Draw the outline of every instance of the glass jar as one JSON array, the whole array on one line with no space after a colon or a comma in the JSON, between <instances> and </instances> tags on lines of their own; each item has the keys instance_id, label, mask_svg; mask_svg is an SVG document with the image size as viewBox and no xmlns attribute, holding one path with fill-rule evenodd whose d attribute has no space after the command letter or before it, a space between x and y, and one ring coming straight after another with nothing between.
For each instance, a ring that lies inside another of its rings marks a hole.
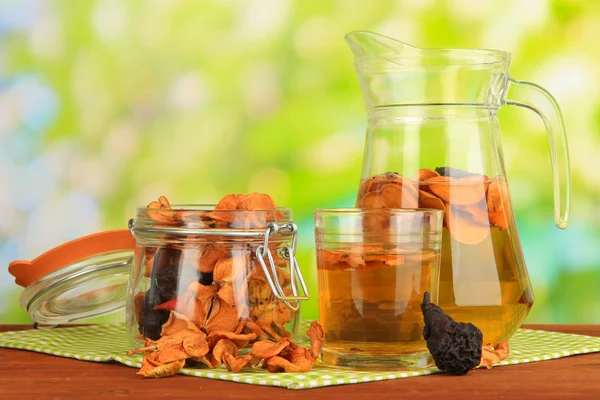
<instances>
[{"instance_id":1,"label":"glass jar","mask_svg":"<svg viewBox=\"0 0 600 400\"><path fill-rule=\"evenodd\" d=\"M295 257L297 227L292 221L292 211L284 207L273 210L214 210L215 206L175 206L171 209L138 208L135 219L128 223L136 241L136 245L128 289L126 316L129 340L138 345L148 338L155 340L161 337L162 326L168 319L172 311L183 315L206 333L221 331L256 334L256 340L268 339L277 340L295 335L299 317L300 300L308 299L308 293Z\"/></svg>"}]
</instances>

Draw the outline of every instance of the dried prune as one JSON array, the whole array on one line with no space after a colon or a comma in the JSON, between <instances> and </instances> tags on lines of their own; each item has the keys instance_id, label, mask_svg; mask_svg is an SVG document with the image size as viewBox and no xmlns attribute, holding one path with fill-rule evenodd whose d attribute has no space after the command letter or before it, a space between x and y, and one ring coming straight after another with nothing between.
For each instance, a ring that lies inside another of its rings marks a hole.
<instances>
[{"instance_id":1,"label":"dried prune","mask_svg":"<svg viewBox=\"0 0 600 400\"><path fill-rule=\"evenodd\" d=\"M161 297L156 284L156 279L152 279L150 289L146 292L140 314L139 325L139 330L144 336L157 341L161 335L161 327L168 319L169 315L169 311L165 310L154 310L153 308L161 303Z\"/></svg>"},{"instance_id":2,"label":"dried prune","mask_svg":"<svg viewBox=\"0 0 600 400\"><path fill-rule=\"evenodd\" d=\"M423 332L423 337L427 342L427 346L434 359L436 366L441 370L456 375L464 375L479 365L482 353L483 334L476 326L471 323L456 322L449 316L443 312L441 308L431 302L429 293L425 292L421 307L424 318L425 326Z\"/></svg>"},{"instance_id":3,"label":"dried prune","mask_svg":"<svg viewBox=\"0 0 600 400\"><path fill-rule=\"evenodd\" d=\"M177 296L178 283L179 273L179 265L175 264L165 266L161 266L157 268L156 277L156 282L158 290L161 296L162 301L167 301Z\"/></svg>"},{"instance_id":4,"label":"dried prune","mask_svg":"<svg viewBox=\"0 0 600 400\"><path fill-rule=\"evenodd\" d=\"M200 273L200 278L199 276L198 282L203 285L211 285L213 282L213 273L209 273L208 272L204 273Z\"/></svg>"},{"instance_id":5,"label":"dried prune","mask_svg":"<svg viewBox=\"0 0 600 400\"><path fill-rule=\"evenodd\" d=\"M456 168L450 167L438 167L434 169L436 170L435 171L442 176L451 177L457 179L466 177L475 175L467 171Z\"/></svg>"}]
</instances>

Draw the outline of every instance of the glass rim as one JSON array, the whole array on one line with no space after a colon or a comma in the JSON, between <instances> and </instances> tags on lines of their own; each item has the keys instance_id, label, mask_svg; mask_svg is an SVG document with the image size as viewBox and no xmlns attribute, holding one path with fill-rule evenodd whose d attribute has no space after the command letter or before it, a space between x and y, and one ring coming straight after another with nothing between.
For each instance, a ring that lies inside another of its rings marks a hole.
<instances>
[{"instance_id":1,"label":"glass rim","mask_svg":"<svg viewBox=\"0 0 600 400\"><path fill-rule=\"evenodd\" d=\"M338 208L322 208L314 210L314 215L321 214L336 214L340 215L361 214L375 214L380 213L401 215L405 214L407 215L411 214L416 215L434 214L443 216L444 212L445 211L433 208L360 208L356 207L352 208L345 208L342 207Z\"/></svg>"},{"instance_id":2,"label":"glass rim","mask_svg":"<svg viewBox=\"0 0 600 400\"><path fill-rule=\"evenodd\" d=\"M210 212L229 213L233 214L238 213L238 214L245 213L260 213L275 212L277 211L286 213L291 212L291 208L287 207L276 207L276 209L246 210L215 210L216 204L191 204L172 204L170 208L158 209L160 208L150 208L146 206L140 206L136 208L137 212L151 211L172 212Z\"/></svg>"}]
</instances>

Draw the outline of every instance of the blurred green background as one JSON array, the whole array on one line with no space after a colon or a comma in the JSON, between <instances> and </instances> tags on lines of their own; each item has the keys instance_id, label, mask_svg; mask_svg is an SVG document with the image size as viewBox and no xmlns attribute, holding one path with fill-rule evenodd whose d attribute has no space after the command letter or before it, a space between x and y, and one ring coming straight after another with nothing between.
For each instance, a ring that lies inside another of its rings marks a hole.
<instances>
[{"instance_id":1,"label":"blurred green background","mask_svg":"<svg viewBox=\"0 0 600 400\"><path fill-rule=\"evenodd\" d=\"M342 37L356 28L380 32L420 47L481 47L505 50L513 53L512 76L541 84L554 94L563 109L570 144L573 188L571 227L561 232L553 226L550 161L544 127L535 114L514 108L500 111L506 165L521 238L537 301L526 322L567 323L600 323L600 230L599 225L600 167L600 2L559 0L453 1L418 0L384 1L326 0L79 1L1 0L0 11L0 324L30 321L18 303L21 291L6 270L13 259L31 259L52 247L82 235L125 226L137 207L163 194L176 203L210 203L231 192L263 191L272 194L277 204L292 207L301 230L299 261L316 294L312 212L316 208L353 205L360 176L366 119L350 52ZM305 317L316 318L315 295L303 312ZM121 313L102 320L120 320Z\"/></svg>"}]
</instances>

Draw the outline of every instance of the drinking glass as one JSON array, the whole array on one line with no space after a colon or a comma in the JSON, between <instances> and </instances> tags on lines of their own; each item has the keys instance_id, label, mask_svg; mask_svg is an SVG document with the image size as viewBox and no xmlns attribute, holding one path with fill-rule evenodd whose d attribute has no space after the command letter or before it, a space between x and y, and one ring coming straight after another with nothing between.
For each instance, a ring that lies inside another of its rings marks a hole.
<instances>
[{"instance_id":1,"label":"drinking glass","mask_svg":"<svg viewBox=\"0 0 600 400\"><path fill-rule=\"evenodd\" d=\"M443 211L431 209L321 209L315 211L315 229L318 273L320 322L325 333L322 349L322 362L333 366L366 369L390 369L419 368L428 366L433 363L423 338L424 324L420 306L425 291L429 291L433 301L437 301L442 231Z\"/></svg>"}]
</instances>

